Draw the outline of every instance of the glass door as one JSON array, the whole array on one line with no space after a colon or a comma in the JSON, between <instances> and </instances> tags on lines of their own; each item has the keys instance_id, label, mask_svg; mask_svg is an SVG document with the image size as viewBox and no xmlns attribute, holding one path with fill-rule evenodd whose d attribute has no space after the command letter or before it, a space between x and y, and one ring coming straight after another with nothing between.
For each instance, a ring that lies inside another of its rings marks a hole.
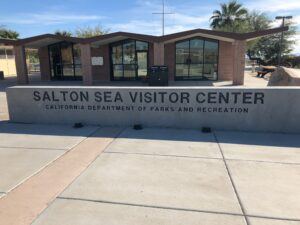
<instances>
[{"instance_id":1,"label":"glass door","mask_svg":"<svg viewBox=\"0 0 300 225\"><path fill-rule=\"evenodd\" d=\"M71 43L63 42L65 43L61 43L61 59L62 63L63 75L64 79L70 79L74 78L74 69L73 54L72 43Z\"/></svg>"},{"instance_id":2,"label":"glass door","mask_svg":"<svg viewBox=\"0 0 300 225\"><path fill-rule=\"evenodd\" d=\"M62 66L61 58L61 54L59 45L51 45L53 46L49 46L50 60L51 68L51 72L52 76L56 79L62 79L63 75Z\"/></svg>"},{"instance_id":3,"label":"glass door","mask_svg":"<svg viewBox=\"0 0 300 225\"><path fill-rule=\"evenodd\" d=\"M218 41L206 40L199 38L188 39L190 40L181 41L176 43L176 69L175 80L217 80L218 68L218 51L219 45Z\"/></svg>"},{"instance_id":4,"label":"glass door","mask_svg":"<svg viewBox=\"0 0 300 225\"><path fill-rule=\"evenodd\" d=\"M126 39L128 40L123 40L119 42L113 43L110 45L111 65L112 72L111 77L112 80L139 80L143 77L147 77L148 57L148 47L149 47L147 42L138 41L130 39Z\"/></svg>"},{"instance_id":5,"label":"glass door","mask_svg":"<svg viewBox=\"0 0 300 225\"><path fill-rule=\"evenodd\" d=\"M137 51L137 78L145 77L147 76L148 62L148 52L146 51Z\"/></svg>"},{"instance_id":6,"label":"glass door","mask_svg":"<svg viewBox=\"0 0 300 225\"><path fill-rule=\"evenodd\" d=\"M81 64L80 49L78 45L74 45L73 43L64 42L60 42L49 46L49 54L51 70L51 75L53 79L62 80L78 80L82 79L81 68Z\"/></svg>"}]
</instances>

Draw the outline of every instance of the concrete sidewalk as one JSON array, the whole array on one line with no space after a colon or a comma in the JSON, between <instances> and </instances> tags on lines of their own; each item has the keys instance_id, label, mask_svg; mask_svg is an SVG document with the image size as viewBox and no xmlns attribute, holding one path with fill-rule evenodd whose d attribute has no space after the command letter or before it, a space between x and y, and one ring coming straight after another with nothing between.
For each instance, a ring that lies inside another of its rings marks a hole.
<instances>
[{"instance_id":1,"label":"concrete sidewalk","mask_svg":"<svg viewBox=\"0 0 300 225\"><path fill-rule=\"evenodd\" d=\"M128 128L120 132L120 129L110 128L88 127L77 129L64 126L21 125L2 123L0 127L0 176L0 196L0 224L8 225L13 224L55 225L142 224L164 224L245 225L249 224L256 225L300 225L300 135L229 132L218 132L204 134L196 130L159 129L149 128L138 131Z\"/></svg>"}]
</instances>

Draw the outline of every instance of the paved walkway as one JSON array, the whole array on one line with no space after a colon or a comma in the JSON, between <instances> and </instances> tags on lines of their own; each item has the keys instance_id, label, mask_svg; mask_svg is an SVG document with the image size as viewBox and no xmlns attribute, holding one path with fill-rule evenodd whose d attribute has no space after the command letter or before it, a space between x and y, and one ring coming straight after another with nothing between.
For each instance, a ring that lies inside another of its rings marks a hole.
<instances>
[{"instance_id":1,"label":"paved walkway","mask_svg":"<svg viewBox=\"0 0 300 225\"><path fill-rule=\"evenodd\" d=\"M0 194L0 224L11 225L52 225L145 224L150 225L159 224L250 225L300 225L300 135L229 132L218 132L204 134L196 130L158 129L149 128L138 131L131 129L88 127L77 129L65 126L55 126L12 124L1 122L0 127Z\"/></svg>"},{"instance_id":2,"label":"paved walkway","mask_svg":"<svg viewBox=\"0 0 300 225\"><path fill-rule=\"evenodd\" d=\"M232 86L232 81L179 81L173 82L175 81L170 81L168 86L196 86L219 87L223 87ZM81 81L41 81L40 74L30 74L29 77L29 85L49 86L53 85L60 86L68 86L72 85L81 86L83 85ZM268 83L269 78L269 74L262 78L256 77L257 73L253 73L249 70L245 70L245 81L243 86L248 87L257 88L262 87L266 87ZM93 86L148 86L147 84L139 81L121 81L107 82L95 81ZM16 76L12 76L7 78L4 80L0 80L0 92L4 91L5 87L16 85L17 81Z\"/></svg>"}]
</instances>

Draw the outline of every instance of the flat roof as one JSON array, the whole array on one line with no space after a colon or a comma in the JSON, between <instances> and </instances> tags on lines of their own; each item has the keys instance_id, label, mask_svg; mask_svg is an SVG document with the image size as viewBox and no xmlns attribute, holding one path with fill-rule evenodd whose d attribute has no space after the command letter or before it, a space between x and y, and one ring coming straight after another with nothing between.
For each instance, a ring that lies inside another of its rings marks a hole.
<instances>
[{"instance_id":1,"label":"flat roof","mask_svg":"<svg viewBox=\"0 0 300 225\"><path fill-rule=\"evenodd\" d=\"M199 36L213 39L226 41L231 42L238 40L243 40L248 41L256 38L281 32L286 31L290 28L286 26L270 29L246 33L236 33L219 31L215 30L201 29L197 29L180 32L162 36L156 36L125 32L116 32L97 36L89 38L66 37L66 36L51 34L45 34L22 39L15 40L5 39L0 39L0 45L23 45L27 47L33 47L37 48L63 41L66 41L74 43L88 44L97 45L101 45L125 39L129 38L138 40L145 41L152 43L157 42L162 42L166 43L188 38Z\"/></svg>"}]
</instances>

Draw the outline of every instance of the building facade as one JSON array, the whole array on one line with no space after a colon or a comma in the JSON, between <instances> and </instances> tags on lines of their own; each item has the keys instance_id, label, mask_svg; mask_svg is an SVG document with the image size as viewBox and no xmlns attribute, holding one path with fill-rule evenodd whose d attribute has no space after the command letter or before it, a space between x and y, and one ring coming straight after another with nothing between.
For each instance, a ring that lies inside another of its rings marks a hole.
<instances>
[{"instance_id":1,"label":"building facade","mask_svg":"<svg viewBox=\"0 0 300 225\"><path fill-rule=\"evenodd\" d=\"M187 80L196 81L232 81L234 85L242 85L244 81L244 73L246 46L247 41L263 36L285 31L289 28L281 27L257 32L241 34L199 29L193 30L162 36L156 36L119 32L88 38L83 38L65 37L57 35L48 34L22 39L16 41L0 40L0 43L7 45L10 44L14 46L15 57L18 80L20 84L28 84L28 73L26 65L25 48L38 49L40 65L41 79L45 81L58 80L82 80L85 85L91 85L98 81L106 82L123 81L142 81L147 79L148 72L148 68L154 65L167 65L169 72L169 81L183 81Z\"/></svg>"},{"instance_id":2,"label":"building facade","mask_svg":"<svg viewBox=\"0 0 300 225\"><path fill-rule=\"evenodd\" d=\"M0 71L3 71L5 76L11 76L16 75L16 70L15 59L14 55L13 48L12 46L0 46Z\"/></svg>"}]
</instances>

